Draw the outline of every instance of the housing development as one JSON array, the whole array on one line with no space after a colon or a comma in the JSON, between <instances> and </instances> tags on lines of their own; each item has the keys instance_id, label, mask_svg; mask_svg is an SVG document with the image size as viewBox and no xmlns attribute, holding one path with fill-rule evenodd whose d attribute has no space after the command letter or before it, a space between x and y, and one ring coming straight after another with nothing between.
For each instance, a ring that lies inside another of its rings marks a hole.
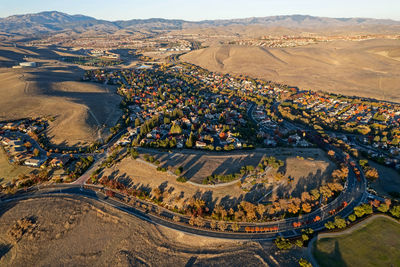
<instances>
[{"instance_id":1,"label":"housing development","mask_svg":"<svg viewBox=\"0 0 400 267\"><path fill-rule=\"evenodd\" d=\"M48 265L195 266L241 266L245 265L288 266L395 266L400 256L399 230L400 210L400 101L395 87L398 74L399 22L389 20L328 18L296 15L246 19L191 21L159 19L120 21L99 20L81 15L70 15L58 12L45 12L0 19L0 68L0 126L0 266ZM360 87L353 94L346 90L355 85ZM57 248L53 255L47 252L51 245ZM19 25L32 34L21 34Z\"/></svg>"}]
</instances>

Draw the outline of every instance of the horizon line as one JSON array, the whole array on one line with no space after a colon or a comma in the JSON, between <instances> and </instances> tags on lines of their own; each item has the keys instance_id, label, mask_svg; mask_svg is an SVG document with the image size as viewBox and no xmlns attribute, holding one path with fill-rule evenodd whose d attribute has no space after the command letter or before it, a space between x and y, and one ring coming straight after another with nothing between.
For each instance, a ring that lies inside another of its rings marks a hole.
<instances>
[{"instance_id":1,"label":"horizon line","mask_svg":"<svg viewBox=\"0 0 400 267\"><path fill-rule=\"evenodd\" d=\"M121 19L113 20L98 18L94 16L82 14L83 13L71 14L66 12L55 10L46 10L42 11L33 13L29 13L15 14L4 17L0 17L0 19L4 19L15 16L34 15L44 13L51 13L55 12L64 14L72 16L84 16L92 18L98 20L102 20L110 22L140 20L162 19L165 20L177 20L187 22L195 22L214 21L235 20L239 20L259 18L275 17L294 16L316 17L320 18L339 19L365 19L382 20L386 20L400 22L400 19L385 18L363 17L336 17L322 16L306 14L293 14L260 16L241 17L225 18L210 19L190 20L175 18L151 17L145 18L141 18Z\"/></svg>"}]
</instances>

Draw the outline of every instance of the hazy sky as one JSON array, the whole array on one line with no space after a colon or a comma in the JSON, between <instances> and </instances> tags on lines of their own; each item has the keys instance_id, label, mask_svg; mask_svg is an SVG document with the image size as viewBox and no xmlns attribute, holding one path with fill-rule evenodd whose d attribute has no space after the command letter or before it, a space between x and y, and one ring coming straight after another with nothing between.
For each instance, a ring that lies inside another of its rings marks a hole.
<instances>
[{"instance_id":1,"label":"hazy sky","mask_svg":"<svg viewBox=\"0 0 400 267\"><path fill-rule=\"evenodd\" d=\"M243 1L235 0L0 0L0 17L4 17L16 14L34 13L44 11L50 11L55 10L71 14L82 14L95 17L99 19L116 20L124 20L138 18L172 18L190 20L217 19L236 18L299 14L332 17L358 17L387 18L400 20L400 0L282 0L247 0Z\"/></svg>"}]
</instances>

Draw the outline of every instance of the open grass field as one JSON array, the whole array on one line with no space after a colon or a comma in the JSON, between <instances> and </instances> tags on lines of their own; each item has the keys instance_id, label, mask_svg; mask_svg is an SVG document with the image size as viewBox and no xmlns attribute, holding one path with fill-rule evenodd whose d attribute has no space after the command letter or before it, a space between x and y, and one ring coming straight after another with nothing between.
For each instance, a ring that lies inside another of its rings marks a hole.
<instances>
[{"instance_id":1,"label":"open grass field","mask_svg":"<svg viewBox=\"0 0 400 267\"><path fill-rule=\"evenodd\" d=\"M118 105L120 101L120 97L116 95L114 87L99 84L80 82L84 70L79 67L61 63L52 58L59 58L58 54L48 49L30 48L31 53L37 54L31 61L39 62L39 68L20 69L0 68L0 110L0 120L17 119L27 117L55 117L55 121L50 124L48 134L54 144L63 145L71 145L87 144L105 137L108 133L109 127L113 126L121 114ZM11 59L18 60L17 56L12 53ZM0 50L0 57L3 51Z\"/></svg>"},{"instance_id":2,"label":"open grass field","mask_svg":"<svg viewBox=\"0 0 400 267\"><path fill-rule=\"evenodd\" d=\"M19 178L17 177L21 174L28 174L34 170L34 168L31 168L26 166L22 166L11 164L9 163L6 155L2 147L0 147L0 184L4 184L8 182L10 182L15 178Z\"/></svg>"},{"instance_id":3,"label":"open grass field","mask_svg":"<svg viewBox=\"0 0 400 267\"><path fill-rule=\"evenodd\" d=\"M1 204L0 209L0 266L133 266L274 266L272 259L276 261L282 261L287 266L296 266L296 259L292 256L293 252L276 254L272 242L242 242L225 240L189 235L152 224L97 202L86 199L63 199L47 197L49 198L26 200L15 203ZM32 220L31 230L24 233L18 241L9 234L10 229L22 218L28 218Z\"/></svg>"},{"instance_id":4,"label":"open grass field","mask_svg":"<svg viewBox=\"0 0 400 267\"><path fill-rule=\"evenodd\" d=\"M241 166L252 164L257 167L263 156L275 156L279 159L283 160L285 164L280 171L293 179L290 183L286 178L281 185L268 196L266 200L277 197L288 197L292 196L299 197L304 190L311 190L331 180L331 173L336 165L329 160L320 149L299 149L283 148L279 149L261 149L223 153L187 150L176 151L171 153L145 149L140 149L142 157L145 153L152 155L160 161L159 167L171 167L172 171L180 166L184 167L182 175L197 184L181 183L176 181L177 176L165 172L157 171L155 166L142 161L132 159L128 157L110 168L106 168L101 174L123 182L137 188L144 188L150 190L158 187L169 193L164 198L164 202L181 207L192 197L201 198L207 202L211 208L219 203L233 206L244 199L250 201L258 199L266 194L266 189L271 190L278 183L271 177L272 183L264 190L243 191L236 182L225 186L205 187L201 185L203 179L209 175L215 174L239 172ZM276 170L270 170L267 175L273 175ZM293 155L302 155L300 158Z\"/></svg>"},{"instance_id":5,"label":"open grass field","mask_svg":"<svg viewBox=\"0 0 400 267\"><path fill-rule=\"evenodd\" d=\"M297 86L302 89L320 90L354 96L352 95L381 99L389 101L400 102L399 86L400 78L400 69L399 52L400 40L369 40L360 42L340 41L290 48L271 48L236 46L213 46L191 52L181 57L182 60L195 64L213 71L236 74L245 74L250 76Z\"/></svg>"},{"instance_id":6,"label":"open grass field","mask_svg":"<svg viewBox=\"0 0 400 267\"><path fill-rule=\"evenodd\" d=\"M345 234L330 238L322 238L315 243L314 255L320 266L378 266L400 266L400 224L393 221L387 218L380 217L376 217L361 228L349 234Z\"/></svg>"},{"instance_id":7,"label":"open grass field","mask_svg":"<svg viewBox=\"0 0 400 267\"><path fill-rule=\"evenodd\" d=\"M291 183L285 186L284 191L290 194L298 192L301 194L304 190L309 190L329 181L330 173L334 170L335 166L326 156L323 151L316 149L303 149L282 148L278 149L259 149L244 151L218 153L199 151L181 150L183 151L175 151L171 153L151 150L142 150L160 160L160 166L166 168L170 167L174 169L180 166L184 167L182 175L196 183L201 183L204 178L213 174L225 174L238 173L242 167L248 165L257 166L265 156L272 156L284 161L284 167L278 170L294 180Z\"/></svg>"}]
</instances>

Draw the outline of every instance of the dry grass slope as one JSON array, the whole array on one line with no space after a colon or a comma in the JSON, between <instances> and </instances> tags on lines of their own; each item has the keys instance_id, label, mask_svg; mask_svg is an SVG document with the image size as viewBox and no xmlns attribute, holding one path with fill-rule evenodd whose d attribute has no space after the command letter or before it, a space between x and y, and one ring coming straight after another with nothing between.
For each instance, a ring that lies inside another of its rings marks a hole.
<instances>
[{"instance_id":1,"label":"dry grass slope","mask_svg":"<svg viewBox=\"0 0 400 267\"><path fill-rule=\"evenodd\" d=\"M399 53L400 40L368 40L370 41L354 42L339 41L328 43L322 43L303 47L287 48L269 48L238 46L212 46L208 48L194 51L181 57L183 61L189 62L211 70L225 73L244 74L251 76L284 83L304 89L321 90L337 93L382 99L389 101L400 102L399 86L400 82L400 68Z\"/></svg>"},{"instance_id":2,"label":"dry grass slope","mask_svg":"<svg viewBox=\"0 0 400 267\"><path fill-rule=\"evenodd\" d=\"M48 133L53 143L68 145L86 144L95 141L108 133L108 128L114 125L120 114L118 107L120 99L115 93L115 88L98 84L79 82L84 70L78 67L65 64L50 59L60 57L56 52L45 49L30 48L31 52L39 55L32 60L40 63L40 67L31 69L20 69L0 68L0 120L15 119L27 117L35 117L52 116L56 118L51 125ZM9 60L18 61L18 57L14 55ZM2 56L2 50L0 50L0 56Z\"/></svg>"},{"instance_id":3,"label":"dry grass slope","mask_svg":"<svg viewBox=\"0 0 400 267\"><path fill-rule=\"evenodd\" d=\"M80 200L47 198L22 201L1 206L0 213L0 266L52 266L56 265L71 266L186 266L198 265L217 266L225 265L252 266L259 266L266 262L271 265L269 257L272 245L266 243L263 248L259 243L229 241L188 235L161 227L156 226L108 207L86 200ZM16 227L20 233L17 239L9 231L16 232ZM26 225L26 220L32 223Z\"/></svg>"}]
</instances>

